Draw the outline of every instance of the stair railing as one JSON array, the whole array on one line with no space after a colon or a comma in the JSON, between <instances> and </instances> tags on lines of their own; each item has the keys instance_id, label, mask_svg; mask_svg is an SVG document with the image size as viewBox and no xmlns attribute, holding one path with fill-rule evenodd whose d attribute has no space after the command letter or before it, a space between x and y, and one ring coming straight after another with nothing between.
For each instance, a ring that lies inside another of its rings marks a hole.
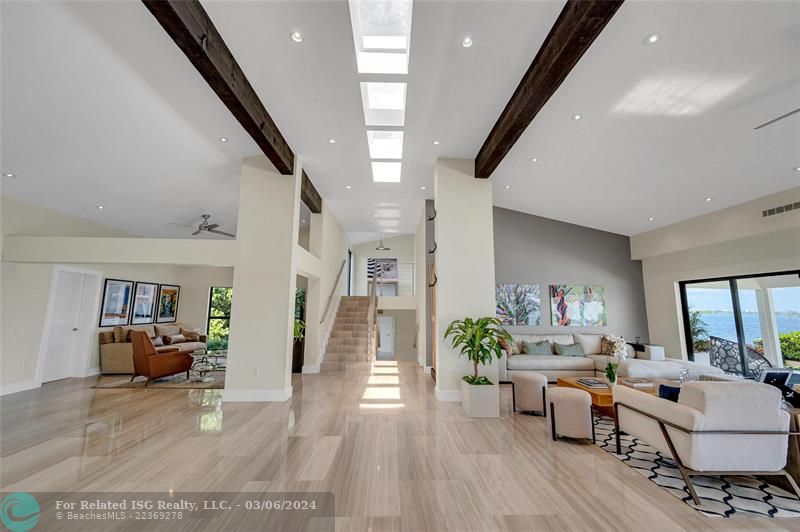
<instances>
[{"instance_id":1,"label":"stair railing","mask_svg":"<svg viewBox=\"0 0 800 532\"><path fill-rule=\"evenodd\" d=\"M330 293L321 319L320 324L324 323L331 306L343 272L345 265L347 261L343 260L338 272Z\"/></svg>"},{"instance_id":2,"label":"stair railing","mask_svg":"<svg viewBox=\"0 0 800 532\"><path fill-rule=\"evenodd\" d=\"M369 296L368 319L368 361L372 364L376 360L377 352L380 342L380 334L377 316L378 316L378 310L379 274L376 272L371 281L368 292Z\"/></svg>"}]
</instances>

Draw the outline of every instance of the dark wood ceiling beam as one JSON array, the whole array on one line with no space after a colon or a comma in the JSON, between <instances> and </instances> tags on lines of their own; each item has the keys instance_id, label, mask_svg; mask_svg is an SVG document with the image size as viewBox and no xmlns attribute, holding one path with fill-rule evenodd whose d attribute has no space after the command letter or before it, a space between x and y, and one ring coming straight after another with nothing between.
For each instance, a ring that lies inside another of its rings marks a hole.
<instances>
[{"instance_id":1,"label":"dark wood ceiling beam","mask_svg":"<svg viewBox=\"0 0 800 532\"><path fill-rule=\"evenodd\" d=\"M316 213L318 214L322 212L322 198L307 175L305 171L302 172L301 189L301 199L308 207L312 213Z\"/></svg>"},{"instance_id":2,"label":"dark wood ceiling beam","mask_svg":"<svg viewBox=\"0 0 800 532\"><path fill-rule=\"evenodd\" d=\"M624 0L568 0L523 78L477 154L475 168L475 178L489 178L494 171L535 117L571 71L614 15Z\"/></svg>"},{"instance_id":3,"label":"dark wood ceiling beam","mask_svg":"<svg viewBox=\"0 0 800 532\"><path fill-rule=\"evenodd\" d=\"M292 174L294 169L294 154L269 114L199 1L195 0L142 0L144 4L187 57L227 107L281 174Z\"/></svg>"}]
</instances>

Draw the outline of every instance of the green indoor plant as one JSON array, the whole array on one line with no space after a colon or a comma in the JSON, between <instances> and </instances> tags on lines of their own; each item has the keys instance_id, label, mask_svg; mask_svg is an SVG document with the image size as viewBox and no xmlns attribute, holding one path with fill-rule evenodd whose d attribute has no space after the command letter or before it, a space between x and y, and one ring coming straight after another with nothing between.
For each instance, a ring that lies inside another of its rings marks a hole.
<instances>
[{"instance_id":1,"label":"green indoor plant","mask_svg":"<svg viewBox=\"0 0 800 532\"><path fill-rule=\"evenodd\" d=\"M494 317L484 317L473 319L468 317L461 320L454 320L445 331L445 338L450 338L452 347L460 352L461 356L467 357L473 363L473 374L464 376L463 380L472 385L491 385L492 383L487 377L478 375L478 364L489 365L494 355L499 359L503 357L502 341L512 343L512 337L506 330L501 327L501 321Z\"/></svg>"},{"instance_id":2,"label":"green indoor plant","mask_svg":"<svg viewBox=\"0 0 800 532\"><path fill-rule=\"evenodd\" d=\"M295 318L294 323L294 330L293 335L296 342L301 340L304 336L305 324L303 320Z\"/></svg>"}]
</instances>

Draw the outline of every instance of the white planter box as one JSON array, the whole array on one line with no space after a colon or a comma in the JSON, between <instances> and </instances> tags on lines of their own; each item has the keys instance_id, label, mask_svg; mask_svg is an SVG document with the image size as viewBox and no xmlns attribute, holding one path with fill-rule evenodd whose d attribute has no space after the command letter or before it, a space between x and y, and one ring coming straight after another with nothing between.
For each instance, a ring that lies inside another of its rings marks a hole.
<instances>
[{"instance_id":1,"label":"white planter box","mask_svg":"<svg viewBox=\"0 0 800 532\"><path fill-rule=\"evenodd\" d=\"M471 417L499 417L500 413L500 393L498 384L488 385L472 385L462 380L461 382L462 406L466 414Z\"/></svg>"}]
</instances>

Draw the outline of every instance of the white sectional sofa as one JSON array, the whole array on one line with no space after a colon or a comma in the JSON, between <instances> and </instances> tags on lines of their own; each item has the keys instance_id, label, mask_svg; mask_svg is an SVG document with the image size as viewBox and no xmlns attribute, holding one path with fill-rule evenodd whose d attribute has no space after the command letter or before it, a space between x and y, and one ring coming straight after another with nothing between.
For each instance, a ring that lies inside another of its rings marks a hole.
<instances>
[{"instance_id":1,"label":"white sectional sofa","mask_svg":"<svg viewBox=\"0 0 800 532\"><path fill-rule=\"evenodd\" d=\"M618 358L601 354L601 340L605 334L577 333L573 334L513 334L512 352L505 355L500 361L499 380L508 381L515 372L531 371L545 375L550 382L554 382L560 377L602 376L609 362L619 363ZM681 360L666 359L663 348L648 345L643 352L635 352L632 346L628 345L626 359L619 366L618 375L622 377L637 377L671 379L678 379L683 368L689 368L690 378L697 378L701 375L719 375L724 374L721 369ZM580 344L586 356L544 355L533 355L523 354L523 342L535 343L542 341L567 345L576 343Z\"/></svg>"}]
</instances>

